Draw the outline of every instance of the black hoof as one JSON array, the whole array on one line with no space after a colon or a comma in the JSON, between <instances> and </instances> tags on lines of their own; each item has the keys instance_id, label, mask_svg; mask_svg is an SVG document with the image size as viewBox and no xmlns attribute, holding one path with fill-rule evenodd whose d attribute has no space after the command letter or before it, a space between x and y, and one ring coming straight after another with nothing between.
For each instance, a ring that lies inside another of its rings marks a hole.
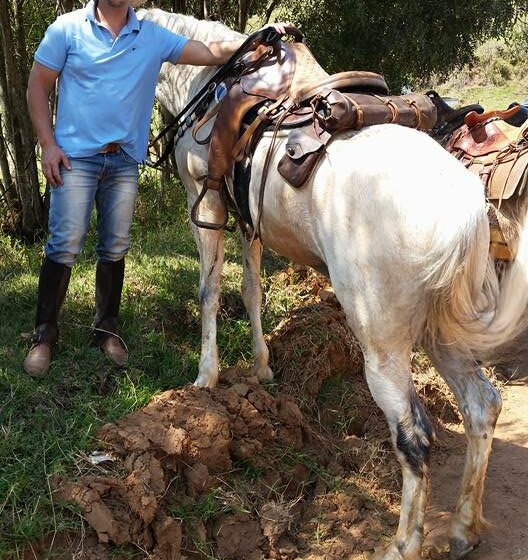
<instances>
[{"instance_id":1,"label":"black hoof","mask_svg":"<svg viewBox=\"0 0 528 560\"><path fill-rule=\"evenodd\" d=\"M470 553L476 549L480 543L480 541L474 543L468 542L464 540L458 539L451 539L450 542L450 551L449 560L459 560L465 557Z\"/></svg>"}]
</instances>

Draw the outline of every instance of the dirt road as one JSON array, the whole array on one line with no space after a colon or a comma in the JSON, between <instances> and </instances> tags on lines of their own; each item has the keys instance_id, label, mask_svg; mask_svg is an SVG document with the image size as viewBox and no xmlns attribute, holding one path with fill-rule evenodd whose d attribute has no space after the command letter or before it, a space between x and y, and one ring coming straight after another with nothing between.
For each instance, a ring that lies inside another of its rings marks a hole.
<instances>
[{"instance_id":1,"label":"dirt road","mask_svg":"<svg viewBox=\"0 0 528 560\"><path fill-rule=\"evenodd\" d=\"M528 560L528 385L526 381L519 384L511 384L505 387L503 394L504 400L503 410L497 425L486 485L484 511L487 519L492 525L484 535L480 547L468 557L472 560ZM455 502L464 462L464 436L460 433L449 434L449 443L434 458L432 470L432 499L426 527L426 545L433 545L439 549L445 549L446 534L449 516ZM445 555L432 553L432 557L445 558Z\"/></svg>"}]
</instances>

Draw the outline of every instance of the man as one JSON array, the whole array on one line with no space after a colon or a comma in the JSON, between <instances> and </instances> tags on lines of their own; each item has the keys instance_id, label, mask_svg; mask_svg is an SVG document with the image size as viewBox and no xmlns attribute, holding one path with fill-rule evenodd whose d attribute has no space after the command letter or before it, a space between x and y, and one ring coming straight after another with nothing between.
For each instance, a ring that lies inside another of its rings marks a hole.
<instances>
[{"instance_id":1,"label":"man","mask_svg":"<svg viewBox=\"0 0 528 560\"><path fill-rule=\"evenodd\" d=\"M163 61L204 66L223 64L243 41L204 44L172 33L150 21L138 21L132 5L142 5L142 0L91 0L85 8L60 16L48 29L35 54L35 61L29 77L27 96L31 119L42 150L42 172L51 186L49 233L39 279L36 321L31 348L24 362L25 372L37 376L47 372L58 335L57 318L69 284L71 268L79 255L87 233L92 209L96 205L98 229L94 340L116 366L125 366L128 356L116 329L123 283L125 256L129 247L129 233L137 189L138 165L145 159L156 81ZM59 79L58 107L55 128L53 132L49 107L49 94ZM283 25L275 25L278 32L284 32Z\"/></svg>"}]
</instances>

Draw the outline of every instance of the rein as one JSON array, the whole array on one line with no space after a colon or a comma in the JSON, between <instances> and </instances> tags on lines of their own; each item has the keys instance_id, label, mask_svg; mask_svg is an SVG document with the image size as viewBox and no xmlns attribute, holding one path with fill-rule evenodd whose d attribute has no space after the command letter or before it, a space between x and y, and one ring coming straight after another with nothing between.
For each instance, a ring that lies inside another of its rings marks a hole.
<instances>
[{"instance_id":1,"label":"rein","mask_svg":"<svg viewBox=\"0 0 528 560\"><path fill-rule=\"evenodd\" d=\"M245 55L254 50L260 45L267 45L274 48L280 39L279 33L273 28L264 28L250 35L231 57L221 66L199 91L171 121L149 144L149 149L174 129L175 133L165 147L162 154L157 161L153 162L147 157L146 163L149 167L157 168L167 159L174 148L177 139L182 137L186 130L192 126L195 121L204 115L218 86L226 79L234 76L238 77L253 70L253 65L247 66L243 59Z\"/></svg>"}]
</instances>

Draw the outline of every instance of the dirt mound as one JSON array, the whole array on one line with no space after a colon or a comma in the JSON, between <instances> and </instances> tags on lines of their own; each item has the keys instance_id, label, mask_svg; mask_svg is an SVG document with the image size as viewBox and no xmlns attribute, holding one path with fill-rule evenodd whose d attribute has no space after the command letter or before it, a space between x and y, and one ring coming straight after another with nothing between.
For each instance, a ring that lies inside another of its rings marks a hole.
<instances>
[{"instance_id":1,"label":"dirt mound","mask_svg":"<svg viewBox=\"0 0 528 560\"><path fill-rule=\"evenodd\" d=\"M233 385L212 391L190 387L164 393L156 397L145 408L99 430L98 437L110 447L117 457L121 476L86 476L75 482L63 482L58 485L60 497L79 506L102 543L112 542L118 544L132 543L152 553L154 558L180 558L183 537L182 519L167 514L167 510L199 499L221 483L220 474L225 475L242 465L262 472L263 478L283 490L298 485L287 471L279 472L265 449L274 448L293 451L302 449L309 440L302 415L291 398L283 394L272 396L259 386L256 379L242 379L236 370L224 374ZM267 538L261 528L245 511L227 512L215 522L217 546L225 552L222 556L248 558L249 553L260 551L260 556L274 543L273 531L267 530ZM243 552L242 556L226 553L234 541ZM229 535L234 531L238 536L234 540Z\"/></svg>"},{"instance_id":2,"label":"dirt mound","mask_svg":"<svg viewBox=\"0 0 528 560\"><path fill-rule=\"evenodd\" d=\"M354 402L347 403L355 408L367 406L368 410L363 410L364 421L371 413L372 400L363 379L363 355L359 344L348 328L345 315L327 278L314 271L300 267L289 267L281 273L280 284L293 283L303 296L304 305L287 315L267 338L271 357L271 366L281 384L281 389L294 397L304 411L312 411L323 393L323 401L329 387L337 378L355 385L358 393ZM412 357L411 364L417 392L424 401L433 420L442 424L459 423L461 419L456 403L446 384L438 375L427 357L422 352L415 352ZM356 425L356 430L351 430L349 434L362 435L366 432Z\"/></svg>"},{"instance_id":3,"label":"dirt mound","mask_svg":"<svg viewBox=\"0 0 528 560\"><path fill-rule=\"evenodd\" d=\"M310 557L319 541L331 539L335 528L336 541L328 558L341 558L344 545L350 553L371 544L379 526L365 521L371 514L373 498L362 496L362 490L347 482L338 495L331 489L343 475L343 469L329 449L320 446L311 426L291 397L282 393L271 395L244 371L233 369L223 373L223 385L213 391L191 387L166 392L156 397L145 408L99 430L98 436L116 458L97 475L89 474L74 482L55 480L59 499L76 504L98 536L99 556L112 543L120 545L131 544L158 560L209 557L215 554L224 559L243 560L274 558ZM346 512L346 530L336 522ZM319 537L313 543L313 532Z\"/></svg>"},{"instance_id":4,"label":"dirt mound","mask_svg":"<svg viewBox=\"0 0 528 560\"><path fill-rule=\"evenodd\" d=\"M384 418L372 400L363 378L363 363L359 347L346 325L345 317L324 277L307 272L301 280L305 305L291 313L268 338L278 384L265 389L243 369L232 369L222 372L220 388L211 390L188 387L166 392L154 398L145 408L99 430L98 437L114 459L91 468L77 481L55 480L56 494L63 500L76 504L97 536L95 554L88 546L77 559L104 558L114 544L143 551L147 558L161 560L220 558L227 560L362 559L362 551L372 548L386 532L393 532L399 500L400 474ZM419 392L447 422L458 419L453 405L425 358L417 354L413 360ZM282 274L298 282L299 273L286 270Z\"/></svg>"}]
</instances>

